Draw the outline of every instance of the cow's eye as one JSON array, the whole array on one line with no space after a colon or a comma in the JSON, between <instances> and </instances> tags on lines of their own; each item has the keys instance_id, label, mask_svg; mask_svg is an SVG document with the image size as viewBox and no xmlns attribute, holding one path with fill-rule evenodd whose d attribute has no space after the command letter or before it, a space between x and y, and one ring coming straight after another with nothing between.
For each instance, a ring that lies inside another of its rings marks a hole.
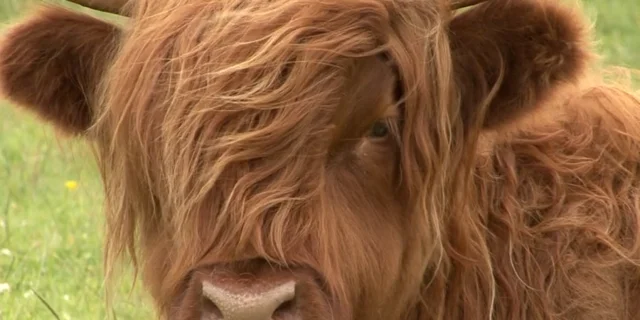
<instances>
[{"instance_id":1,"label":"cow's eye","mask_svg":"<svg viewBox=\"0 0 640 320\"><path fill-rule=\"evenodd\" d=\"M376 121L373 125L371 129L370 136L374 138L382 138L386 137L389 133L389 128L386 122L380 121Z\"/></svg>"}]
</instances>

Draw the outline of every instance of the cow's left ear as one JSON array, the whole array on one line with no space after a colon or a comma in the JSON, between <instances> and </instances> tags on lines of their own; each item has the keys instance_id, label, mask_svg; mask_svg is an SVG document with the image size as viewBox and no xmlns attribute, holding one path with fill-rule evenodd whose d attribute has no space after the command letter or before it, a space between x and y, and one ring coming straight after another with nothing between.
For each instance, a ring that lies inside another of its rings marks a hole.
<instances>
[{"instance_id":1,"label":"cow's left ear","mask_svg":"<svg viewBox=\"0 0 640 320\"><path fill-rule=\"evenodd\" d=\"M589 29L578 10L561 5L558 0L489 0L455 16L450 23L449 28L455 74L462 102L462 111L465 122L480 120L485 128L492 128L509 123L543 104L566 83L576 82L583 74L591 57L588 35ZM488 97L488 92L496 85L498 90L483 119L477 119L478 104Z\"/></svg>"},{"instance_id":2,"label":"cow's left ear","mask_svg":"<svg viewBox=\"0 0 640 320\"><path fill-rule=\"evenodd\" d=\"M98 94L98 88L116 49L121 32L119 27L111 23L87 15L59 7L44 6L29 17L4 30L0 44L0 94L15 105L23 107L39 116L43 120L65 133L72 134L82 134L92 125Z\"/></svg>"}]
</instances>

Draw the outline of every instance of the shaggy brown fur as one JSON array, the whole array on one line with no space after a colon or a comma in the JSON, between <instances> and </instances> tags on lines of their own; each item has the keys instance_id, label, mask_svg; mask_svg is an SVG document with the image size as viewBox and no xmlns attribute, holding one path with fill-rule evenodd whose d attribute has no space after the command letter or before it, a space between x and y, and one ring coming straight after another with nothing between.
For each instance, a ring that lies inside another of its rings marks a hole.
<instances>
[{"instance_id":1,"label":"shaggy brown fur","mask_svg":"<svg viewBox=\"0 0 640 320\"><path fill-rule=\"evenodd\" d=\"M249 282L241 274L258 278L291 277L298 281L294 310L281 319L635 319L640 311L640 98L622 87L593 81L588 29L579 11L550 0L492 0L454 15L446 1L384 0L227 0L216 1L138 0L130 6L131 18L126 29L58 8L46 8L8 30L0 46L0 89L9 100L26 107L68 132L84 133L95 143L105 185L107 223L106 246L107 272L126 254L140 271L162 319L197 319L208 310L201 302L201 281L228 283L241 287Z\"/></svg>"}]
</instances>

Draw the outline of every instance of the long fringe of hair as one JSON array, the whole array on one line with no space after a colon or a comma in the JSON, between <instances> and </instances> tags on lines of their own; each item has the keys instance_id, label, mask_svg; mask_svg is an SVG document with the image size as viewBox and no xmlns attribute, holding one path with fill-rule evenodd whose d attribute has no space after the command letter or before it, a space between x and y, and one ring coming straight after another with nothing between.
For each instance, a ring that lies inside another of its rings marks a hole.
<instances>
[{"instance_id":1,"label":"long fringe of hair","mask_svg":"<svg viewBox=\"0 0 640 320\"><path fill-rule=\"evenodd\" d=\"M132 20L116 60L106 81L105 112L96 126L103 145L100 156L107 199L106 267L108 272L125 253L150 274L169 280L162 283L147 279L159 301L165 301L175 291L185 270L199 261L215 242L216 247L244 249L256 247L262 257L287 261L285 253L297 239L286 239L283 230L326 230L318 239L319 254L330 255L335 248L329 228L310 217L295 219L286 213L305 206L305 202L318 192L318 187L300 186L294 181L308 181L318 174L286 154L311 155L322 151L323 146L305 145L300 137L326 134L324 129L308 132L304 128L319 128L308 121L328 122L323 111L336 106L351 59L387 52L399 65L408 94L405 117L424 124L409 124L406 128L431 128L429 133L405 131L419 140L404 142L421 154L409 154L405 160L421 172L407 172L406 178L417 186L410 191L413 198L422 198L416 209L425 213L415 216L416 240L415 257L410 257L410 274L420 274L437 249L430 250L432 244L443 242L422 237L439 237L441 224L431 212L442 211L446 195L439 185L449 178L450 147L455 139L450 117L457 111L419 107L426 105L451 105L451 67L445 66L447 45L443 27L430 25L445 8L399 1L238 1L205 2L169 1L137 1ZM274 211L267 237L248 237L266 223L261 213ZM296 186L296 190L251 190L273 180L284 186ZM327 259L323 269L339 274L344 262ZM214 224L203 218L202 210L214 210L222 223ZM242 176L250 167L269 162L257 174ZM344 296L348 284L335 280L337 296ZM414 290L406 290L408 297L419 295L420 281L413 281ZM237 222L231 211L252 211ZM267 154L251 154L246 151L256 147L271 151ZM401 14L392 21L391 11ZM206 167L207 158L217 160ZM355 264L366 267L366 260Z\"/></svg>"},{"instance_id":2,"label":"long fringe of hair","mask_svg":"<svg viewBox=\"0 0 640 320\"><path fill-rule=\"evenodd\" d=\"M180 285L180 278L213 247L235 248L234 255L253 247L259 255L282 263L304 240L284 230L322 230L315 240L329 274L341 275L343 283L333 283L337 296L346 296L348 281L330 250L337 250L327 222L310 216L294 217L289 213L305 209L323 186L321 175L293 157L316 155L324 150L322 145L306 145L301 137L327 134L316 123L329 122L325 112L336 106L351 58L387 53L397 66L404 90L401 153L402 182L410 200L408 241L403 263L403 296L396 298L407 306L404 319L514 318L551 318L553 310L568 309L574 300L587 309L570 312L599 312L622 302L625 266L637 265L640 252L637 189L640 125L639 98L620 89L599 87L578 96L583 100L559 102L567 111L562 118L488 142L488 156L478 153L479 142L490 135L468 129L461 121L461 99L457 95L446 24L450 14L444 2L359 0L355 1L304 0L153 1L139 0L133 9L133 18L106 82L104 109L95 131L103 147L99 151L107 201L106 267L108 272L126 255L151 278L146 279L162 309ZM486 100L478 103L479 116L495 95L495 87L487 87ZM215 210L220 224L204 219L203 210ZM264 189L274 182L294 189ZM366 269L367 261L349 261ZM249 212L240 218L230 213L236 211ZM253 149L270 150L263 154L249 153ZM270 229L256 238L254 230ZM603 293L617 291L622 295L614 297ZM268 222L262 214L272 213Z\"/></svg>"}]
</instances>

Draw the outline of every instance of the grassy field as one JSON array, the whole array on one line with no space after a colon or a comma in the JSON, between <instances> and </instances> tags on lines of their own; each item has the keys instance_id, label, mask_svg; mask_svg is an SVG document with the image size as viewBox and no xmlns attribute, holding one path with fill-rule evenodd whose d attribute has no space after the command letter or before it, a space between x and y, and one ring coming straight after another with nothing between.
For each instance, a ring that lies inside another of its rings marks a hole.
<instances>
[{"instance_id":1,"label":"grassy field","mask_svg":"<svg viewBox=\"0 0 640 320\"><path fill-rule=\"evenodd\" d=\"M59 140L51 128L42 125L30 116L0 103L0 320L29 319L55 319L54 311L60 319L103 319L109 314L115 314L118 319L147 319L151 317L147 303L139 294L127 295L129 288L126 282L121 285L121 292L125 295L117 301L113 310L105 310L103 302L101 239L102 233L102 192L95 165L88 151L77 141ZM586 10L595 20L601 52L607 58L605 62L640 69L640 2L632 0L584 0ZM0 23L5 23L23 9L23 2L15 0L3 0L0 4Z\"/></svg>"},{"instance_id":2,"label":"grassy field","mask_svg":"<svg viewBox=\"0 0 640 320\"><path fill-rule=\"evenodd\" d=\"M146 301L138 294L130 294L130 286L125 282L121 287L122 296L112 310L106 310L104 304L102 266L102 191L95 164L90 153L81 142L62 139L49 127L43 126L28 114L0 102L0 320L61 319L106 319L108 314L116 315L117 319L150 319L152 315ZM5 24L16 18L37 1L1 0L0 5L0 23Z\"/></svg>"}]
</instances>

